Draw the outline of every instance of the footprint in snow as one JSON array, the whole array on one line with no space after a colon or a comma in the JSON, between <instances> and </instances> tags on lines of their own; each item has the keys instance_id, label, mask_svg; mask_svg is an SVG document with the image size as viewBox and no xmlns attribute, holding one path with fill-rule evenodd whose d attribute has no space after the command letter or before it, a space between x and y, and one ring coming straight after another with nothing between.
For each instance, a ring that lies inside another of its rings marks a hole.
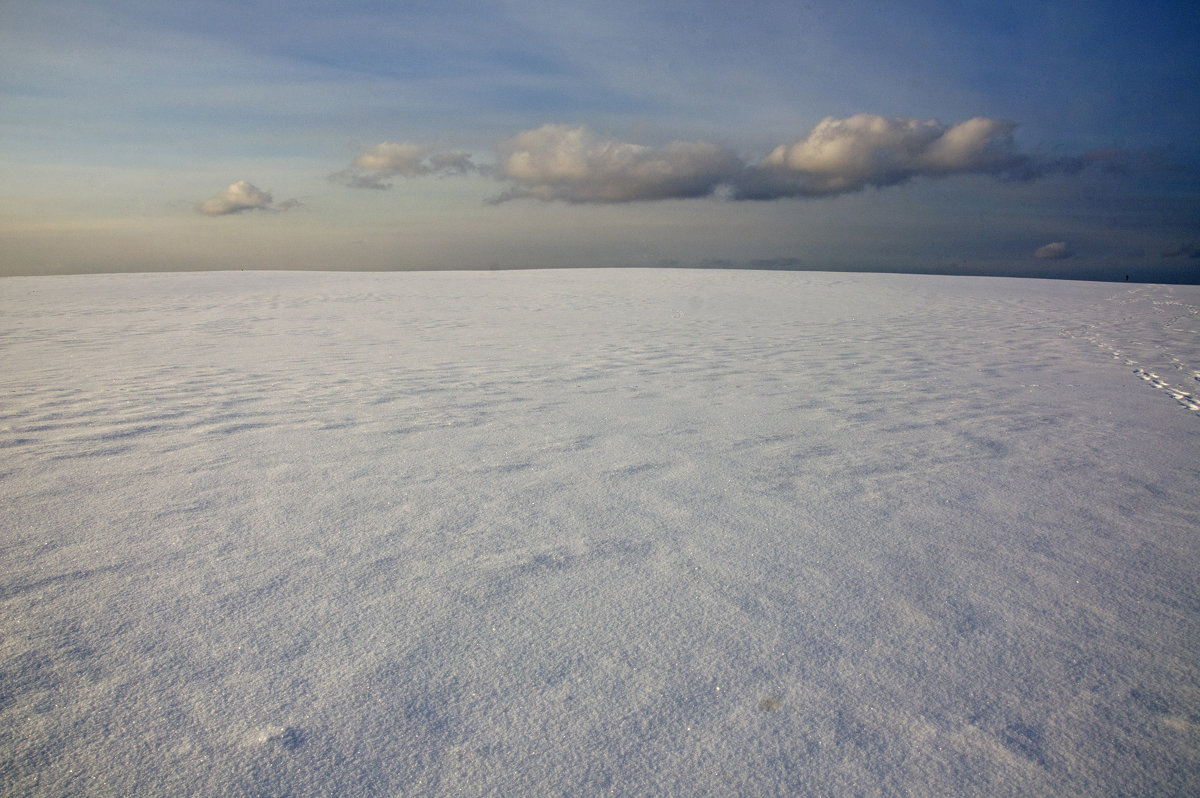
<instances>
[{"instance_id":1,"label":"footprint in snow","mask_svg":"<svg viewBox=\"0 0 1200 798\"><path fill-rule=\"evenodd\" d=\"M1200 401L1189 393L1176 389L1156 374L1140 368L1136 368L1132 371L1143 380L1150 383L1154 387L1165 391L1169 394L1180 404L1193 411L1200 411Z\"/></svg>"},{"instance_id":2,"label":"footprint in snow","mask_svg":"<svg viewBox=\"0 0 1200 798\"><path fill-rule=\"evenodd\" d=\"M292 726L268 726L259 730L253 738L258 745L276 748L281 748L288 751L295 751L304 745L306 741L306 735L302 729Z\"/></svg>"}]
</instances>

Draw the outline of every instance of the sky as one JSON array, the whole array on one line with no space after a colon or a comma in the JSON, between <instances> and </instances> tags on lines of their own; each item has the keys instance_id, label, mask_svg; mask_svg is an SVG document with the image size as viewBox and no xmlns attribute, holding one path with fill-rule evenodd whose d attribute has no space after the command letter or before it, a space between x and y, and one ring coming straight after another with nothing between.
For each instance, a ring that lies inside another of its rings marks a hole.
<instances>
[{"instance_id":1,"label":"sky","mask_svg":"<svg viewBox=\"0 0 1200 798\"><path fill-rule=\"evenodd\" d=\"M0 275L133 270L256 269L360 270L609 266L715 266L908 271L1200 282L1200 9L1185 2L823 2L532 2L281 2L0 0Z\"/></svg>"}]
</instances>

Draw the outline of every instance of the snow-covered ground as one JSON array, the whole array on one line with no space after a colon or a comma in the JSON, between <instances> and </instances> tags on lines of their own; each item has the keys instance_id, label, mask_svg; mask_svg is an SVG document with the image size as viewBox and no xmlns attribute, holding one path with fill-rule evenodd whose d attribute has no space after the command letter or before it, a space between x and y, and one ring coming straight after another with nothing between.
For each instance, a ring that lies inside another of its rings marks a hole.
<instances>
[{"instance_id":1,"label":"snow-covered ground","mask_svg":"<svg viewBox=\"0 0 1200 798\"><path fill-rule=\"evenodd\" d=\"M491 273L213 273L0 279L0 792L37 795L740 794L1196 795L1200 778L1200 288L923 276L767 272L570 270Z\"/></svg>"}]
</instances>

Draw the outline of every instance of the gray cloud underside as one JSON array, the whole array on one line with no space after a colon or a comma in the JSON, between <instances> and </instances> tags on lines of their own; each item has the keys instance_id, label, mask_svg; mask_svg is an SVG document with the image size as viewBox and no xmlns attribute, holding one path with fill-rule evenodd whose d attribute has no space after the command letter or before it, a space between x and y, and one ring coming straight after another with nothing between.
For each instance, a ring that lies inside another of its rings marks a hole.
<instances>
[{"instance_id":1,"label":"gray cloud underside","mask_svg":"<svg viewBox=\"0 0 1200 798\"><path fill-rule=\"evenodd\" d=\"M466 152L432 150L416 144L384 142L365 151L349 167L329 179L351 188L388 189L394 179L439 174L487 173L509 186L492 203L524 198L573 203L615 203L704 197L719 193L737 200L770 200L793 197L827 197L902 184L917 178L936 178L972 174L989 175L1003 180L1029 181L1051 174L1076 174L1094 163L1110 170L1125 169L1128 159L1122 151L1100 151L1070 158L1045 158L1019 151L1014 139L1015 123L978 116L950 126L933 120L860 114L845 119L825 118L802 140L778 146L763 160L750 164L724 146L704 141L676 141L656 149L599 135L586 127L551 124L525 131L499 145L495 167L477 167Z\"/></svg>"}]
</instances>

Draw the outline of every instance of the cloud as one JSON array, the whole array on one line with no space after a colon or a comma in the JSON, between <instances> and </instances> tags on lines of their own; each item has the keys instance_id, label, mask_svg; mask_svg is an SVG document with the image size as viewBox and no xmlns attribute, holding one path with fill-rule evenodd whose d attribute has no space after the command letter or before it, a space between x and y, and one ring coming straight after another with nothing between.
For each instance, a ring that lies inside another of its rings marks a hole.
<instances>
[{"instance_id":1,"label":"cloud","mask_svg":"<svg viewBox=\"0 0 1200 798\"><path fill-rule=\"evenodd\" d=\"M330 175L330 180L349 187L382 190L392 187L391 179L399 177L416 177L434 174L464 174L476 169L469 154L459 151L431 151L426 147L406 142L383 142L366 150L354 160L348 168Z\"/></svg>"},{"instance_id":2,"label":"cloud","mask_svg":"<svg viewBox=\"0 0 1200 798\"><path fill-rule=\"evenodd\" d=\"M734 179L744 168L743 162L728 149L708 142L673 142L661 148L652 148L599 136L585 126L546 125L536 129L523 132L499 146L499 162L494 174L513 183L512 188L493 201L497 202L526 197L575 203L611 203L701 197L711 194L721 185Z\"/></svg>"},{"instance_id":3,"label":"cloud","mask_svg":"<svg viewBox=\"0 0 1200 798\"><path fill-rule=\"evenodd\" d=\"M932 120L860 114L845 119L825 118L802 141L781 145L755 166L747 170L735 188L735 198L765 200L786 197L811 197L832 196L861 190L869 186L879 188L901 184L918 177L932 178L968 174L985 174L1011 180L1030 180L1053 173L1076 173L1092 163L1110 163L1120 155L1115 151L1099 152L1075 158L1045 159L1018 151L1014 138L1015 123L978 116L951 126Z\"/></svg>"},{"instance_id":4,"label":"cloud","mask_svg":"<svg viewBox=\"0 0 1200 798\"><path fill-rule=\"evenodd\" d=\"M471 155L461 151L435 152L429 156L430 171L434 173L449 174L464 174L480 169L471 160Z\"/></svg>"},{"instance_id":5,"label":"cloud","mask_svg":"<svg viewBox=\"0 0 1200 798\"><path fill-rule=\"evenodd\" d=\"M1196 259L1200 258L1200 247L1192 243L1184 243L1167 247L1160 255L1164 258L1172 258L1183 257L1191 259Z\"/></svg>"},{"instance_id":6,"label":"cloud","mask_svg":"<svg viewBox=\"0 0 1200 798\"><path fill-rule=\"evenodd\" d=\"M1068 257L1072 254L1067 242L1052 242L1038 248L1034 253L1034 257L1040 259L1063 259Z\"/></svg>"},{"instance_id":7,"label":"cloud","mask_svg":"<svg viewBox=\"0 0 1200 798\"><path fill-rule=\"evenodd\" d=\"M264 191L243 179L232 184L228 188L197 206L197 211L208 216L220 216L231 215L254 210L279 211L303 206L298 199L290 199L275 205L271 193Z\"/></svg>"},{"instance_id":8,"label":"cloud","mask_svg":"<svg viewBox=\"0 0 1200 798\"><path fill-rule=\"evenodd\" d=\"M425 154L425 148L411 143L383 142L367 150L352 162L352 167L381 174L411 176L422 174L427 171L421 162Z\"/></svg>"},{"instance_id":9,"label":"cloud","mask_svg":"<svg viewBox=\"0 0 1200 798\"><path fill-rule=\"evenodd\" d=\"M1019 151L1014 139L1015 123L978 116L950 126L935 120L860 114L843 119L826 117L802 140L779 146L755 165L725 147L706 141L674 141L662 147L648 147L597 134L586 126L550 124L522 132L497 146L495 166L477 166L466 152L433 150L413 143L382 142L362 152L348 168L328 176L333 181L352 188L389 189L394 178L484 173L508 183L508 188L489 202L498 203L521 198L596 204L705 197L718 192L736 200L770 200L793 197L829 197L862 190L898 185L919 177L932 178L971 174L989 175L1005 180L1027 181L1056 173L1074 174L1094 165L1108 171L1123 171L1132 163L1129 152L1102 149L1074 157L1045 158Z\"/></svg>"}]
</instances>

